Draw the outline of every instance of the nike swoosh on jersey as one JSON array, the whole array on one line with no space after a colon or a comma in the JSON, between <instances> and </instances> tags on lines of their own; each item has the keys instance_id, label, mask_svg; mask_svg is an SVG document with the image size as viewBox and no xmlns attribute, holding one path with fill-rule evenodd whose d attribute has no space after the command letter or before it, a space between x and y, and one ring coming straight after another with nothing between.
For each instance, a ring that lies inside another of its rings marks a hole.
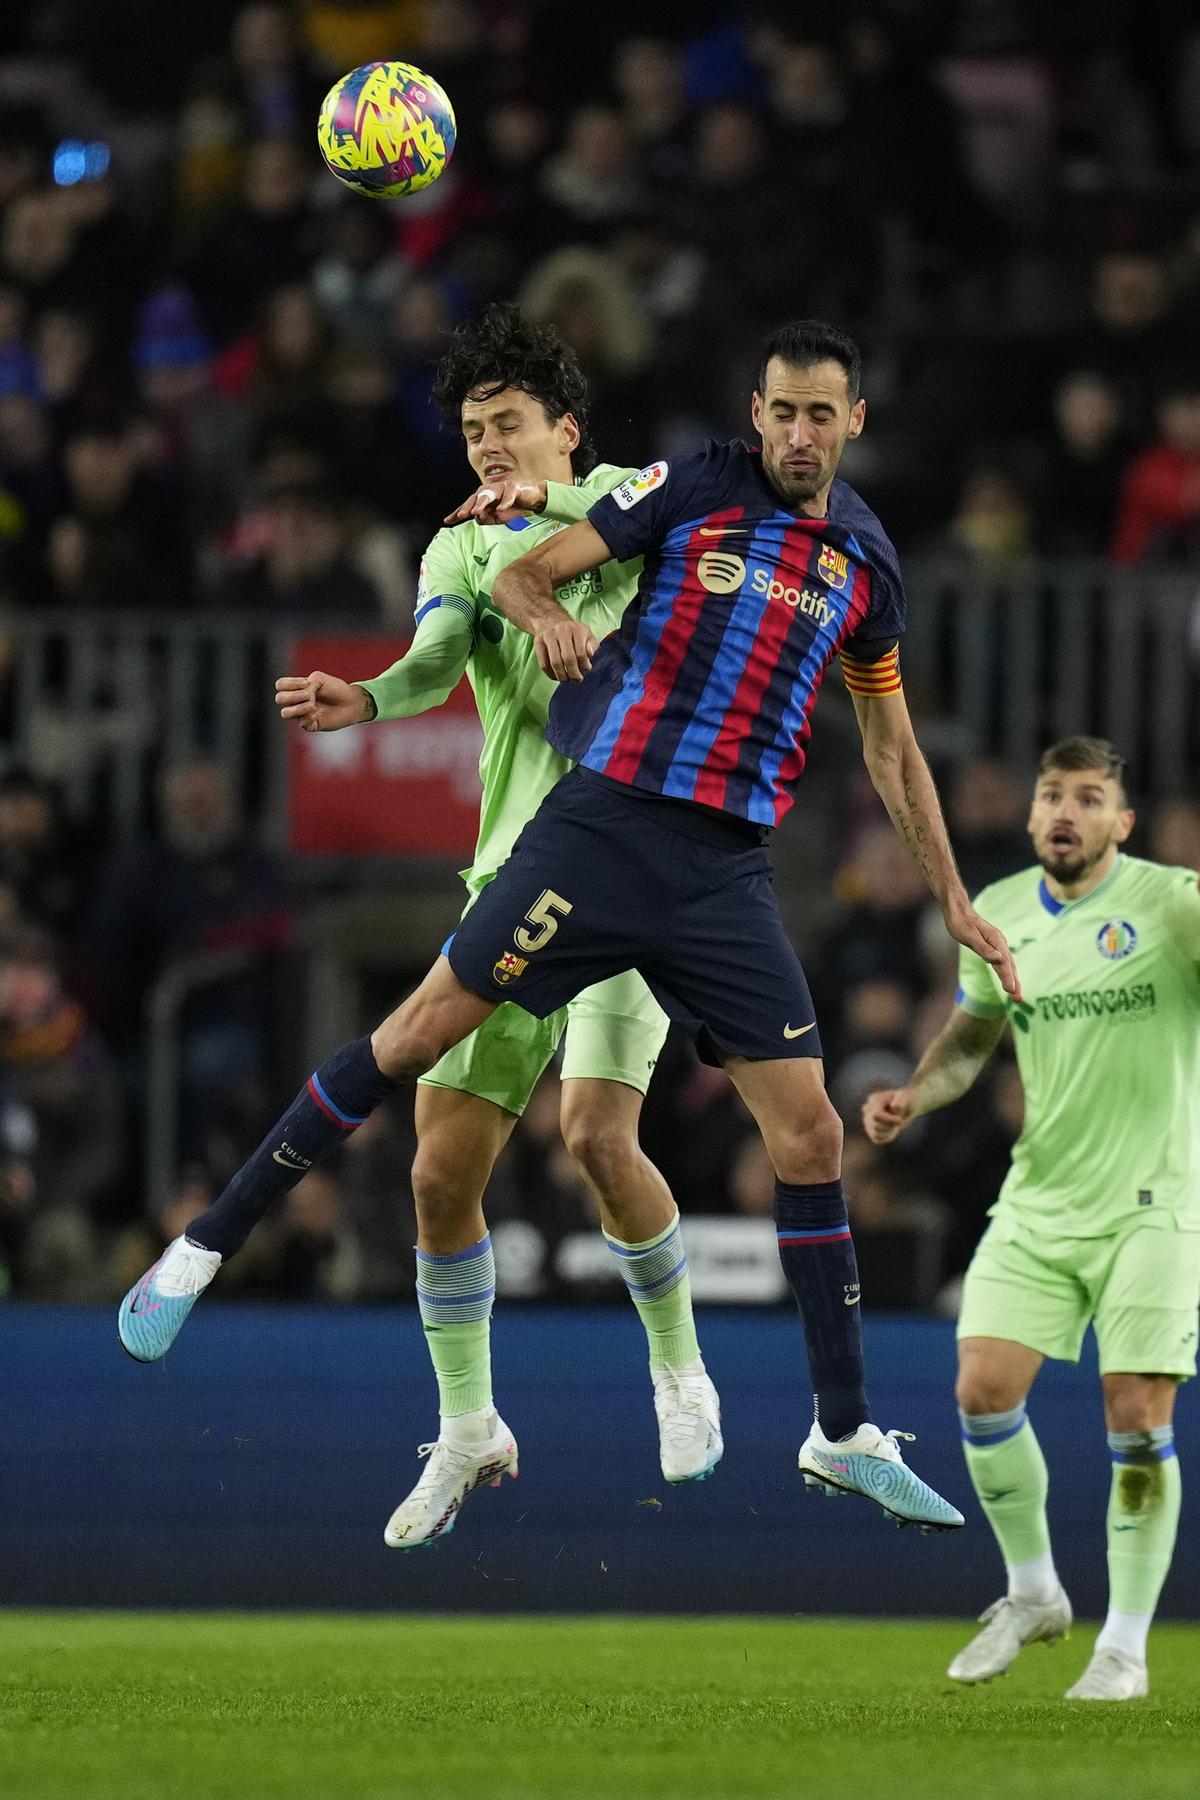
<instances>
[{"instance_id":1,"label":"nike swoosh on jersey","mask_svg":"<svg viewBox=\"0 0 1200 1800\"><path fill-rule=\"evenodd\" d=\"M752 535L747 527L723 526L716 527L699 527L699 535L706 536L747 536Z\"/></svg>"},{"instance_id":2,"label":"nike swoosh on jersey","mask_svg":"<svg viewBox=\"0 0 1200 1800\"><path fill-rule=\"evenodd\" d=\"M490 559L490 552L483 556L473 553L473 560L481 567L486 565Z\"/></svg>"},{"instance_id":3,"label":"nike swoosh on jersey","mask_svg":"<svg viewBox=\"0 0 1200 1800\"><path fill-rule=\"evenodd\" d=\"M793 1040L805 1034L815 1028L815 1021L801 1028L793 1028L786 1024L783 1031L783 1036L788 1040Z\"/></svg>"},{"instance_id":4,"label":"nike swoosh on jersey","mask_svg":"<svg viewBox=\"0 0 1200 1800\"><path fill-rule=\"evenodd\" d=\"M859 1304L861 1295L855 1295L853 1296L844 1296L843 1303L845 1307L851 1307Z\"/></svg>"}]
</instances>

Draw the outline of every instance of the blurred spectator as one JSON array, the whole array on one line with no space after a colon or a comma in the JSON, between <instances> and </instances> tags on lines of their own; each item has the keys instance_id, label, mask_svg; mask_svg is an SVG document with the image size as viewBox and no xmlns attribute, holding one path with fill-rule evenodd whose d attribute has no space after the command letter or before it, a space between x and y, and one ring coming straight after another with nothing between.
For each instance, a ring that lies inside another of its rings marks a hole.
<instances>
[{"instance_id":1,"label":"blurred spectator","mask_svg":"<svg viewBox=\"0 0 1200 1800\"><path fill-rule=\"evenodd\" d=\"M1168 865L1195 869L1200 873L1200 805L1188 796L1177 795L1164 797L1155 804L1150 813L1147 854L1152 860Z\"/></svg>"},{"instance_id":2,"label":"blurred spectator","mask_svg":"<svg viewBox=\"0 0 1200 1800\"><path fill-rule=\"evenodd\" d=\"M591 385L591 430L602 459L642 465L656 453L649 441L652 427L651 392L642 375L654 348L632 287L612 260L596 250L581 247L554 252L531 270L517 301L528 317L553 324L575 351Z\"/></svg>"},{"instance_id":3,"label":"blurred spectator","mask_svg":"<svg viewBox=\"0 0 1200 1800\"><path fill-rule=\"evenodd\" d=\"M991 464L973 469L964 480L953 517L934 547L940 555L998 569L1031 558L1037 551L1035 515L1029 495L1020 481L1007 469Z\"/></svg>"},{"instance_id":4,"label":"blurred spectator","mask_svg":"<svg viewBox=\"0 0 1200 1800\"><path fill-rule=\"evenodd\" d=\"M382 342L396 301L408 278L403 260L396 254L387 213L381 208L354 202L337 208L325 224L325 251L314 267L312 281L314 295L336 330L350 338Z\"/></svg>"},{"instance_id":5,"label":"blurred spectator","mask_svg":"<svg viewBox=\"0 0 1200 1800\"><path fill-rule=\"evenodd\" d=\"M1193 563L1200 552L1200 372L1186 381L1179 379L1165 392L1156 407L1157 440L1132 461L1122 487L1111 553L1117 563L1136 564L1147 562Z\"/></svg>"},{"instance_id":6,"label":"blurred spectator","mask_svg":"<svg viewBox=\"0 0 1200 1800\"><path fill-rule=\"evenodd\" d=\"M311 287L301 282L275 289L264 301L260 328L229 348L217 369L217 385L226 396L244 402L264 429L289 428L318 442L327 427L325 382L332 334Z\"/></svg>"},{"instance_id":7,"label":"blurred spectator","mask_svg":"<svg viewBox=\"0 0 1200 1800\"><path fill-rule=\"evenodd\" d=\"M188 280L200 299L209 325L221 345L228 344L251 325L270 291L305 278L315 258L316 242L308 203L312 174L310 158L289 137L267 136L249 146L240 202L216 219L189 259Z\"/></svg>"},{"instance_id":8,"label":"blurred spectator","mask_svg":"<svg viewBox=\"0 0 1200 1800\"><path fill-rule=\"evenodd\" d=\"M183 509L187 521L198 534L211 533L229 520L242 496L248 462L249 416L215 390L212 348L192 297L184 288L169 286L151 294L139 311L132 349L139 396L144 411L138 427L145 466L162 492Z\"/></svg>"},{"instance_id":9,"label":"blurred spectator","mask_svg":"<svg viewBox=\"0 0 1200 1800\"><path fill-rule=\"evenodd\" d=\"M631 136L619 112L608 107L593 105L579 109L569 120L564 148L546 162L542 183L544 196L552 211L546 227L548 237L557 242L594 242L606 226L630 212L637 201Z\"/></svg>"},{"instance_id":10,"label":"blurred spectator","mask_svg":"<svg viewBox=\"0 0 1200 1800\"><path fill-rule=\"evenodd\" d=\"M30 307L72 303L78 297L78 285L71 272L71 257L75 246L71 218L60 189L46 188L23 193L14 198L5 210L0 227L0 279L11 283Z\"/></svg>"},{"instance_id":11,"label":"blurred spectator","mask_svg":"<svg viewBox=\"0 0 1200 1800\"><path fill-rule=\"evenodd\" d=\"M622 110L622 128L633 144L637 177L653 190L665 183L676 183L686 171L690 110L684 86L684 56L680 45L651 35L626 38L617 46L613 61L613 85Z\"/></svg>"},{"instance_id":12,"label":"blurred spectator","mask_svg":"<svg viewBox=\"0 0 1200 1800\"><path fill-rule=\"evenodd\" d=\"M1094 266L1088 316L1081 331L1074 333L1065 352L1071 369L1088 368L1108 377L1118 390L1127 421L1138 431L1148 422L1147 396L1160 386L1181 350L1181 339L1196 336L1196 320L1186 332L1173 312L1169 269L1163 255L1146 249L1117 249L1100 254Z\"/></svg>"},{"instance_id":13,"label":"blurred spectator","mask_svg":"<svg viewBox=\"0 0 1200 1800\"><path fill-rule=\"evenodd\" d=\"M36 1185L32 1163L37 1141L36 1123L30 1110L13 1095L4 1083L0 1081L0 1299L7 1297L14 1285L23 1288L22 1271L19 1266L20 1249L36 1199Z\"/></svg>"},{"instance_id":14,"label":"blurred spectator","mask_svg":"<svg viewBox=\"0 0 1200 1800\"><path fill-rule=\"evenodd\" d=\"M11 769L0 777L0 879L15 895L23 921L69 937L79 918L94 875L94 846L84 828L67 824L56 787L23 769Z\"/></svg>"},{"instance_id":15,"label":"blurred spectator","mask_svg":"<svg viewBox=\"0 0 1200 1800\"><path fill-rule=\"evenodd\" d=\"M234 20L230 40L233 94L252 135L265 138L298 134L309 128L321 96L306 67L293 7L264 0L256 0L241 9Z\"/></svg>"},{"instance_id":16,"label":"blurred spectator","mask_svg":"<svg viewBox=\"0 0 1200 1800\"><path fill-rule=\"evenodd\" d=\"M90 414L101 410L115 398L112 384L104 379L100 366L100 346L96 327L83 311L64 308L43 312L33 334L39 393L45 400L59 433L68 433Z\"/></svg>"},{"instance_id":17,"label":"blurred spectator","mask_svg":"<svg viewBox=\"0 0 1200 1800\"><path fill-rule=\"evenodd\" d=\"M843 1046L853 1043L895 1041L897 1025L904 1034L903 996L911 1002L922 990L924 975L920 944L920 919L929 902L928 890L910 855L891 826L879 823L864 833L848 866L838 876L838 890L847 903L840 921L823 937L809 965L826 1051L836 1061ZM848 1005L850 995L857 996L853 1009Z\"/></svg>"},{"instance_id":18,"label":"blurred spectator","mask_svg":"<svg viewBox=\"0 0 1200 1800\"><path fill-rule=\"evenodd\" d=\"M1028 865L1032 854L1025 828L1029 799L1011 767L996 758L977 757L960 764L951 775L946 794L946 807L951 839L967 891L974 896L984 887Z\"/></svg>"},{"instance_id":19,"label":"blurred spectator","mask_svg":"<svg viewBox=\"0 0 1200 1800\"><path fill-rule=\"evenodd\" d=\"M243 609L276 612L286 617L325 616L328 620L356 618L369 622L380 619L381 597L373 581L358 568L350 555L343 507L328 487L297 485L276 491L267 506L267 536L264 549L244 568L229 576L219 596L220 603Z\"/></svg>"},{"instance_id":20,"label":"blurred spectator","mask_svg":"<svg viewBox=\"0 0 1200 1800\"><path fill-rule=\"evenodd\" d=\"M199 761L169 767L158 784L161 827L157 836L119 853L106 869L87 924L88 965L100 1018L111 1040L128 1059L141 1049L147 995L163 973L186 959L244 955L245 967L196 985L182 1011L184 1156L201 1157L224 1112L262 1079L267 1063L270 1025L275 1003L270 961L289 944L292 931L291 901L279 862L249 839L230 774L218 764Z\"/></svg>"},{"instance_id":21,"label":"blurred spectator","mask_svg":"<svg viewBox=\"0 0 1200 1800\"><path fill-rule=\"evenodd\" d=\"M82 427L65 443L64 462L67 484L66 509L56 520L47 539L47 568L54 596L65 603L106 608L138 606L178 606L187 600L190 586L189 558L178 510L163 491L152 492L142 469L136 436L125 422L98 420Z\"/></svg>"},{"instance_id":22,"label":"blurred spectator","mask_svg":"<svg viewBox=\"0 0 1200 1800\"><path fill-rule=\"evenodd\" d=\"M85 1221L109 1195L123 1170L123 1108L119 1079L109 1054L81 1007L63 988L57 949L49 937L25 929L0 939L0 1086L30 1112L36 1126L36 1146L30 1158L36 1199L27 1213L20 1254L24 1256L36 1220L65 1213Z\"/></svg>"},{"instance_id":23,"label":"blurred spectator","mask_svg":"<svg viewBox=\"0 0 1200 1800\"><path fill-rule=\"evenodd\" d=\"M64 482L45 407L27 392L5 392L0 384L0 583L8 583L13 597L30 604L43 600L45 584L44 558L49 532L64 502Z\"/></svg>"},{"instance_id":24,"label":"blurred spectator","mask_svg":"<svg viewBox=\"0 0 1200 1800\"><path fill-rule=\"evenodd\" d=\"M1111 379L1082 369L1064 378L1053 395L1054 436L1042 494L1043 534L1046 550L1055 554L1095 557L1105 555L1111 538L1122 474L1127 457L1120 394Z\"/></svg>"}]
</instances>

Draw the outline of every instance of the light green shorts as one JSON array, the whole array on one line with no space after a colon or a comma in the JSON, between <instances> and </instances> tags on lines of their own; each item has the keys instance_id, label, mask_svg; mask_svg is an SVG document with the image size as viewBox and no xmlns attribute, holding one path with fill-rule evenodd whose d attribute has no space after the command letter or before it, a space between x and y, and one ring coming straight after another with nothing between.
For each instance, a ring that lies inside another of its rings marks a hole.
<instances>
[{"instance_id":1,"label":"light green shorts","mask_svg":"<svg viewBox=\"0 0 1200 1800\"><path fill-rule=\"evenodd\" d=\"M958 1338L985 1336L1014 1341L1055 1359L1077 1363L1088 1324L1096 1329L1101 1373L1166 1374L1186 1378L1196 1374L1197 1308L1200 1295L1200 1231L1179 1230L1169 1217L1153 1226L1136 1221L1115 1234L1089 1239L1068 1239L1001 1215L993 1219L977 1249L965 1277L958 1328Z\"/></svg>"},{"instance_id":2,"label":"light green shorts","mask_svg":"<svg viewBox=\"0 0 1200 1800\"><path fill-rule=\"evenodd\" d=\"M585 989L574 1001L542 1020L511 1003L502 1003L481 1027L449 1051L421 1080L423 1084L472 1093L519 1117L566 1031L566 1042L561 1073L563 1079L582 1078L616 1081L645 1094L666 1034L669 1022L640 975L632 971Z\"/></svg>"}]
</instances>

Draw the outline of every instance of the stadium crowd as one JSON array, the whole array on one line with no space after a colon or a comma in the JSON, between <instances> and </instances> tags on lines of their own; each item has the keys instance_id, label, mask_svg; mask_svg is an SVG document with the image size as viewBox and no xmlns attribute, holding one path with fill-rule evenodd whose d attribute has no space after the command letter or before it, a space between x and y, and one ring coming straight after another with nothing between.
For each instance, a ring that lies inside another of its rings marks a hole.
<instances>
[{"instance_id":1,"label":"stadium crowd","mask_svg":"<svg viewBox=\"0 0 1200 1800\"><path fill-rule=\"evenodd\" d=\"M1187 2L905 0L828 10L807 5L472 3L468 0L181 0L156 14L108 0L40 0L0 16L0 916L0 1270L15 1294L112 1300L223 1181L275 1109L291 940L306 899L285 862L263 848L252 796L219 763L162 759L153 834L120 842L105 811L72 816L12 721L21 616L140 607L180 616L219 611L406 628L421 546L465 487L462 448L430 404L432 368L454 322L498 296L560 326L594 384L593 435L606 461L638 463L742 430L754 350L768 327L799 312L831 316L865 341L870 427L844 463L905 551L993 570L1046 554L1178 567L1200 553L1200 26ZM829 844L836 891L814 896L806 955L846 1142L847 1185L868 1291L888 1302L935 1299L896 1246L931 1243L943 1304L967 1260L1020 1122L1020 1091L1011 1063L884 1157L854 1127L864 1092L901 1079L943 1017L955 980L924 889L889 828L873 819ZM411 1107L399 1100L370 1121L333 1165L308 1177L229 1269L229 1290L303 1298L383 1298L411 1293ZM345 69L386 52L427 67L454 98L461 138L449 172L427 193L395 206L352 199L318 166L312 124L322 92ZM688 1212L769 1215L773 1179L730 1085L672 1038L646 1108L643 1139ZM556 1077L547 1077L504 1158L488 1199L511 1292L568 1293L554 1249L590 1222L586 1194L558 1138ZM146 995L179 958L222 949L249 954L184 1014L178 1183L143 1213ZM1024 772L977 757L942 771L956 845L972 888L1026 863ZM1200 868L1200 808L1148 795L1141 852Z\"/></svg>"}]
</instances>

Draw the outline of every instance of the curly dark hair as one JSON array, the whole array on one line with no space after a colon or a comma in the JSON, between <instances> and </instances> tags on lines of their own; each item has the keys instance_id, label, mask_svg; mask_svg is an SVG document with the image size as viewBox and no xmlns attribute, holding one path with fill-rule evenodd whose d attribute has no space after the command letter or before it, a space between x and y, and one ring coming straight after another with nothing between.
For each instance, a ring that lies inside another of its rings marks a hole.
<instances>
[{"instance_id":1,"label":"curly dark hair","mask_svg":"<svg viewBox=\"0 0 1200 1800\"><path fill-rule=\"evenodd\" d=\"M527 392L542 405L552 422L572 413L581 435L571 458L572 471L579 476L588 474L598 459L589 434L587 383L574 352L552 326L526 321L514 304L492 302L480 318L457 327L437 368L432 394L447 428L459 429L463 399L480 392L486 398L511 386Z\"/></svg>"}]
</instances>

